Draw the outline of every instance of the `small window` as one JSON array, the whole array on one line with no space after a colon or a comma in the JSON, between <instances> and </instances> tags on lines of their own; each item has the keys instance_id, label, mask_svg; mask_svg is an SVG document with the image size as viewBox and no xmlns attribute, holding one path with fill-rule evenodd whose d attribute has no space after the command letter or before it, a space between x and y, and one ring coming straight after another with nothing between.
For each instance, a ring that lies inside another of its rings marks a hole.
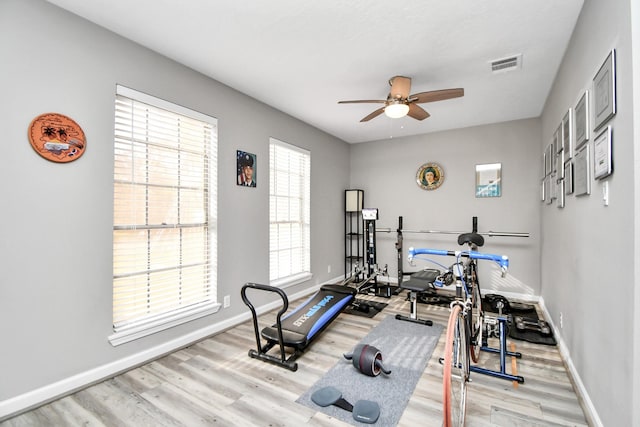
<instances>
[{"instance_id":1,"label":"small window","mask_svg":"<svg viewBox=\"0 0 640 427\"><path fill-rule=\"evenodd\" d=\"M216 119L118 85L115 106L113 262L113 328L116 336L110 338L114 345L217 311L217 233L216 228L217 124Z\"/></svg>"},{"instance_id":2,"label":"small window","mask_svg":"<svg viewBox=\"0 0 640 427\"><path fill-rule=\"evenodd\" d=\"M277 286L298 283L311 277L310 268L310 152L275 139L271 138L270 143L270 284Z\"/></svg>"}]
</instances>

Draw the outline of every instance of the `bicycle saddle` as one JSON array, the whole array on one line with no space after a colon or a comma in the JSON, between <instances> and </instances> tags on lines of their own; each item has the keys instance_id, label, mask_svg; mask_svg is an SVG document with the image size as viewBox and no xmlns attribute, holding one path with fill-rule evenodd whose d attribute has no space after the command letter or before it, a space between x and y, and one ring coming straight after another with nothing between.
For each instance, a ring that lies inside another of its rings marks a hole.
<instances>
[{"instance_id":1,"label":"bicycle saddle","mask_svg":"<svg viewBox=\"0 0 640 427\"><path fill-rule=\"evenodd\" d=\"M483 236L477 233L471 232L473 233L465 233L458 236L458 244L461 245L471 243L479 247L483 246L484 242L484 240Z\"/></svg>"}]
</instances>

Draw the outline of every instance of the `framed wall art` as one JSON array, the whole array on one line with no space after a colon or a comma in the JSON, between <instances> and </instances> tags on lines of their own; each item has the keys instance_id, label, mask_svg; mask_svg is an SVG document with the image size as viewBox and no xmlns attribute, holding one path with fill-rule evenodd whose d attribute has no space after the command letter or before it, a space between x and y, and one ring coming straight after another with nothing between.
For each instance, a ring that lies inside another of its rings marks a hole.
<instances>
[{"instance_id":1,"label":"framed wall art","mask_svg":"<svg viewBox=\"0 0 640 427\"><path fill-rule=\"evenodd\" d=\"M557 179L564 179L564 164L565 160L564 155L564 151L560 151L560 152L556 154L556 171L555 169Z\"/></svg>"},{"instance_id":2,"label":"framed wall art","mask_svg":"<svg viewBox=\"0 0 640 427\"><path fill-rule=\"evenodd\" d=\"M421 165L418 169L416 175L416 182L418 186L425 190L434 190L438 188L443 184L444 178L444 173L443 169L440 165L436 163L431 162Z\"/></svg>"},{"instance_id":3,"label":"framed wall art","mask_svg":"<svg viewBox=\"0 0 640 427\"><path fill-rule=\"evenodd\" d=\"M574 191L576 196L590 195L589 148L589 144L585 144L580 150L575 153L574 162Z\"/></svg>"},{"instance_id":4,"label":"framed wall art","mask_svg":"<svg viewBox=\"0 0 640 427\"><path fill-rule=\"evenodd\" d=\"M613 171L612 162L612 130L611 126L606 126L608 127L594 139L594 175L595 179L601 179L610 175Z\"/></svg>"},{"instance_id":5,"label":"framed wall art","mask_svg":"<svg viewBox=\"0 0 640 427\"><path fill-rule=\"evenodd\" d=\"M615 66L616 58L616 52L614 48L609 54L597 73L593 80L594 124L594 129L598 131L612 116L616 114L616 70Z\"/></svg>"},{"instance_id":6,"label":"framed wall art","mask_svg":"<svg viewBox=\"0 0 640 427\"><path fill-rule=\"evenodd\" d=\"M564 166L564 170L565 192L568 195L573 193L574 191L573 174L573 163L571 162L566 162Z\"/></svg>"},{"instance_id":7,"label":"framed wall art","mask_svg":"<svg viewBox=\"0 0 640 427\"><path fill-rule=\"evenodd\" d=\"M564 116L562 122L562 143L563 161L565 162L571 159L573 155L573 109L569 108L567 112Z\"/></svg>"},{"instance_id":8,"label":"framed wall art","mask_svg":"<svg viewBox=\"0 0 640 427\"><path fill-rule=\"evenodd\" d=\"M546 160L545 167L545 176L546 176L552 173L553 169L553 165L555 153L553 148L554 146L553 142L547 146L545 153L545 162Z\"/></svg>"},{"instance_id":9,"label":"framed wall art","mask_svg":"<svg viewBox=\"0 0 640 427\"><path fill-rule=\"evenodd\" d=\"M575 150L579 149L589 138L589 92L587 89L581 97L575 107L574 112L575 120L574 118L575 136L574 140L575 142Z\"/></svg>"},{"instance_id":10,"label":"framed wall art","mask_svg":"<svg viewBox=\"0 0 640 427\"><path fill-rule=\"evenodd\" d=\"M484 164L476 165L476 197L480 198L491 197L501 197L501 163L493 163L491 164Z\"/></svg>"},{"instance_id":11,"label":"framed wall art","mask_svg":"<svg viewBox=\"0 0 640 427\"><path fill-rule=\"evenodd\" d=\"M544 178L543 183L543 192L545 195L545 200L544 200L546 204L551 204L553 200L552 198L551 189L552 185L551 184L551 176L549 175Z\"/></svg>"},{"instance_id":12,"label":"framed wall art","mask_svg":"<svg viewBox=\"0 0 640 427\"><path fill-rule=\"evenodd\" d=\"M237 150L237 185L247 187L257 187L256 176L256 155L243 151Z\"/></svg>"},{"instance_id":13,"label":"framed wall art","mask_svg":"<svg viewBox=\"0 0 640 427\"><path fill-rule=\"evenodd\" d=\"M557 202L556 206L559 208L564 208L565 204L565 184L564 180L560 179L556 184L558 188L557 194L558 194L557 198Z\"/></svg>"},{"instance_id":14,"label":"framed wall art","mask_svg":"<svg viewBox=\"0 0 640 427\"><path fill-rule=\"evenodd\" d=\"M57 113L46 113L40 115L33 119L29 126L28 131L29 142L34 150L42 157L53 162L60 163L66 163L74 161L80 158L84 153L87 145L85 135L81 127L72 119L64 115Z\"/></svg>"}]
</instances>

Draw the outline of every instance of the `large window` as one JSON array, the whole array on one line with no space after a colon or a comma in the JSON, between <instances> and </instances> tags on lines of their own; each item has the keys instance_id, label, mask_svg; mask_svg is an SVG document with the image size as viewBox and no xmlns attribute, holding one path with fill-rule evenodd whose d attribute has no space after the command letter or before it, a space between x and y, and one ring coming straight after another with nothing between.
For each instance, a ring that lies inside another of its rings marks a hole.
<instances>
[{"instance_id":1,"label":"large window","mask_svg":"<svg viewBox=\"0 0 640 427\"><path fill-rule=\"evenodd\" d=\"M216 119L118 85L115 106L113 262L113 326L115 334L110 339L114 345L134 339L217 311L217 237L216 226L217 126Z\"/></svg>"},{"instance_id":2,"label":"large window","mask_svg":"<svg viewBox=\"0 0 640 427\"><path fill-rule=\"evenodd\" d=\"M290 145L272 138L270 142L270 283L278 286L307 280L310 276L310 155L309 151Z\"/></svg>"}]
</instances>

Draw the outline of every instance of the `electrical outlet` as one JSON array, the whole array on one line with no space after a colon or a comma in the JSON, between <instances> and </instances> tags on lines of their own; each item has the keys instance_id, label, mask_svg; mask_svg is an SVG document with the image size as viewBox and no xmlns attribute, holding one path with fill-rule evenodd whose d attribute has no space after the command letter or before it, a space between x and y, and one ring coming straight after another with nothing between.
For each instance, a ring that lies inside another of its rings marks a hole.
<instances>
[{"instance_id":1,"label":"electrical outlet","mask_svg":"<svg viewBox=\"0 0 640 427\"><path fill-rule=\"evenodd\" d=\"M327 270L328 273L331 273L331 265L328 265Z\"/></svg>"},{"instance_id":2,"label":"electrical outlet","mask_svg":"<svg viewBox=\"0 0 640 427\"><path fill-rule=\"evenodd\" d=\"M230 305L230 295L225 295L223 299L223 308L228 308Z\"/></svg>"},{"instance_id":3,"label":"electrical outlet","mask_svg":"<svg viewBox=\"0 0 640 427\"><path fill-rule=\"evenodd\" d=\"M560 312L559 319L559 326L561 330L563 327L563 314L564 313Z\"/></svg>"}]
</instances>

